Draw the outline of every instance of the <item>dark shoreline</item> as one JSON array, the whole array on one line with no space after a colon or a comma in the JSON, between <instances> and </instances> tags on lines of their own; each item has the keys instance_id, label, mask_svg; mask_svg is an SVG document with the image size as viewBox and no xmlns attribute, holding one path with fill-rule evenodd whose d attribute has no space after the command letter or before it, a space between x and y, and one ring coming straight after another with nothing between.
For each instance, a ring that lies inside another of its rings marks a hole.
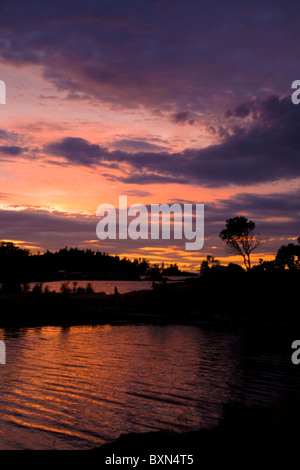
<instances>
[{"instance_id":1,"label":"dark shoreline","mask_svg":"<svg viewBox=\"0 0 300 470\"><path fill-rule=\"evenodd\" d=\"M115 441L90 450L97 455L98 462L104 465L107 457L118 456L140 456L140 462L138 468L150 468L154 466L149 464L149 455L193 455L193 464L185 466L189 468L201 468L207 458L210 464L227 461L239 461L244 469L244 458L250 459L271 453L273 457L285 456L284 440L288 441L291 450L295 444L295 451L298 447L297 440L300 414L299 399L287 400L272 407L249 406L235 402L224 405L224 414L218 425L214 427L179 433L168 431L123 434ZM243 461L240 460L243 453ZM147 460L143 464L142 459Z\"/></svg>"},{"instance_id":2,"label":"dark shoreline","mask_svg":"<svg viewBox=\"0 0 300 470\"><path fill-rule=\"evenodd\" d=\"M121 294L109 294L88 292L82 293L63 292L59 293L46 291L11 293L0 292L0 327L42 326L47 325L71 325L117 323L189 324L242 327L253 324L282 325L300 325L300 318L295 300L300 278L299 273L287 273L272 275L253 275L253 273L243 273L243 276L207 276L199 279L176 282L168 284L157 283L152 290L142 290Z\"/></svg>"},{"instance_id":3,"label":"dark shoreline","mask_svg":"<svg viewBox=\"0 0 300 470\"><path fill-rule=\"evenodd\" d=\"M27 303L30 303L30 299L20 297L5 310L1 307L0 322L0 328L23 327L58 326L93 325L116 324L139 324L170 325L174 324L199 326L205 328L240 329L255 327L268 327L281 328L300 327L300 318L247 318L237 315L233 315L233 312L225 313L215 309L207 309L182 313L169 314L157 313L147 309L143 310L128 306L101 305L101 294L92 294L83 298L71 296L65 305L61 305L60 301L52 305L41 302L28 307ZM100 305L97 305L99 298L100 296Z\"/></svg>"}]
</instances>

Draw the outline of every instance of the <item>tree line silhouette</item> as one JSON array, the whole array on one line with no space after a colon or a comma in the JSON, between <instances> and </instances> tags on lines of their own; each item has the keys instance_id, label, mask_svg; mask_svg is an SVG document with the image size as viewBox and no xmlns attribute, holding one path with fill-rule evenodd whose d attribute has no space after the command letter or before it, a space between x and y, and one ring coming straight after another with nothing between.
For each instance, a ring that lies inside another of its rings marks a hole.
<instances>
[{"instance_id":1,"label":"tree line silhouette","mask_svg":"<svg viewBox=\"0 0 300 470\"><path fill-rule=\"evenodd\" d=\"M52 252L48 250L44 253L31 254L28 249L21 248L10 242L1 242L0 247L0 281L5 282L10 280L23 281L47 281L64 279L66 275L72 277L80 278L85 275L88 279L100 279L109 276L133 278L137 278L141 275L146 274L149 268L149 261L143 258L131 260L117 256L110 255L104 252L96 251L89 249L83 250L76 248L70 248L66 247L55 252Z\"/></svg>"},{"instance_id":2,"label":"tree line silhouette","mask_svg":"<svg viewBox=\"0 0 300 470\"><path fill-rule=\"evenodd\" d=\"M153 280L159 279L164 275L178 275L182 274L176 263L166 267L165 268L164 263L151 265L149 261L144 258L140 258L132 260L116 255L110 255L104 252L96 251L89 249L84 250L76 248L70 248L66 247L55 252L52 252L48 250L44 253L31 254L29 250L17 246L11 242L0 242L0 282L4 284L4 288L13 291L18 291L17 284L32 282L66 280L78 280L82 279L89 280L102 280L106 279L121 280L138 280L142 276L146 276Z\"/></svg>"},{"instance_id":3,"label":"tree line silhouette","mask_svg":"<svg viewBox=\"0 0 300 470\"><path fill-rule=\"evenodd\" d=\"M117 255L110 255L104 252L66 247L55 252L47 251L42 254L31 254L28 249L16 246L13 242L0 242L0 282L10 290L14 292L14 286L20 283L29 282L81 279L93 280L110 279L137 279L146 275L151 279L161 279L163 275L178 275L182 274L176 263L167 267L156 264L151 266L149 261L144 258L131 260L125 257L121 258ZM220 232L219 236L226 244L230 252L237 253L243 258L245 269L238 265L230 262L228 266L222 266L219 261L209 254L201 264L200 269L201 275L210 272L231 272L237 274L247 271L251 272L300 271L300 236L297 240L297 244L291 243L280 247L273 261L265 261L261 258L258 264L251 267L250 256L254 249L261 245L261 237L255 234L255 223L242 216L226 220L226 228Z\"/></svg>"}]
</instances>

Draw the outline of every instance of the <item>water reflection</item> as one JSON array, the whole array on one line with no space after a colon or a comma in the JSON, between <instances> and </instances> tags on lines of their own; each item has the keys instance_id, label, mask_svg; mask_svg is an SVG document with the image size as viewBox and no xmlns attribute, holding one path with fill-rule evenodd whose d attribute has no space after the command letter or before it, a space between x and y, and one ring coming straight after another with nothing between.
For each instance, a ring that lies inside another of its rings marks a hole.
<instances>
[{"instance_id":1,"label":"water reflection","mask_svg":"<svg viewBox=\"0 0 300 470\"><path fill-rule=\"evenodd\" d=\"M122 432L137 432L161 429L188 430L215 424L222 412L222 403L232 400L241 399L251 402L266 402L277 397L290 387L300 387L294 370L289 369L289 344L287 357L276 348L270 351L239 332L206 331L194 326L172 326L131 325L115 326L98 326L45 327L0 330L0 339L5 339L7 350L7 365L0 368L1 382L0 449L86 449L116 438Z\"/></svg>"}]
</instances>

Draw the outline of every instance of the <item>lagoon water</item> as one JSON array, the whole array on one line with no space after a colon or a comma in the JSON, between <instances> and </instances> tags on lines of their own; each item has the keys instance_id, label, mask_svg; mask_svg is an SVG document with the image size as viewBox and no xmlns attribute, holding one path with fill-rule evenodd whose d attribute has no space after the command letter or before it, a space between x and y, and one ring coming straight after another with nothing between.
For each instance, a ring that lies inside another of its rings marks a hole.
<instances>
[{"instance_id":1,"label":"lagoon water","mask_svg":"<svg viewBox=\"0 0 300 470\"><path fill-rule=\"evenodd\" d=\"M197 326L167 325L123 325L24 328L17 330L0 330L0 339L6 342L6 365L0 365L0 449L89 449L115 439L122 433L169 429L180 431L192 430L216 424L222 413L222 404L232 400L242 400L248 404L266 404L278 402L284 394L300 390L300 370L291 363L290 336L281 334L279 342L272 339L269 331L267 340L265 334L207 330Z\"/></svg>"},{"instance_id":2,"label":"lagoon water","mask_svg":"<svg viewBox=\"0 0 300 470\"><path fill-rule=\"evenodd\" d=\"M83 280L77 280L55 281L43 282L42 284L43 290L47 287L49 291L60 292L61 288L63 284L70 289L82 287L82 288L86 288L89 283L95 293L103 292L106 294L113 294L115 291L115 287L117 287L119 293L122 294L134 291L147 290L153 289L152 288L153 281L144 279L139 281L137 280L93 280L89 281ZM167 282L179 282L187 279L187 276L170 276L167 278ZM28 284L31 291L37 283L33 282Z\"/></svg>"},{"instance_id":3,"label":"lagoon water","mask_svg":"<svg viewBox=\"0 0 300 470\"><path fill-rule=\"evenodd\" d=\"M63 284L69 289L78 288L86 288L89 284L95 293L103 292L106 294L113 294L115 291L115 287L117 287L119 293L122 294L134 291L144 290L148 290L152 289L152 281L134 281L130 280L126 281L109 280L93 281L80 280L76 281L65 281L51 281L42 283L42 288L44 289L48 287L49 291L60 292ZM37 283L29 283L29 288L31 291Z\"/></svg>"}]
</instances>

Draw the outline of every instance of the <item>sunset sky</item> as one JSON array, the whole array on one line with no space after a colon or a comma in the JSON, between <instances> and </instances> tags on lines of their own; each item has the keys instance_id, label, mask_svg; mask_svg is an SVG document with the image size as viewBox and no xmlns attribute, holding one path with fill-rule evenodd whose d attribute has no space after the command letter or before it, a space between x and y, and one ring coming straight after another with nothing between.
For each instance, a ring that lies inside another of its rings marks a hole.
<instances>
[{"instance_id":1,"label":"sunset sky","mask_svg":"<svg viewBox=\"0 0 300 470\"><path fill-rule=\"evenodd\" d=\"M88 248L131 257L145 257L152 262L176 262L185 269L197 269L206 255L212 254L226 264L229 260L241 263L241 258L230 257L218 235L229 217L243 215L256 222L257 231L265 242L256 251L253 260L272 258L280 246L294 241L300 234L300 107L291 103L292 82L300 78L300 0L219 1L175 0L22 1L0 2L0 79L6 83L6 104L0 104L0 238L29 248L32 252L57 249L66 246ZM205 203L205 242L201 251L184 251L184 241L170 240L147 241L117 240L100 241L96 235L96 208L103 203L118 205L119 195L127 195L129 203Z\"/></svg>"}]
</instances>

